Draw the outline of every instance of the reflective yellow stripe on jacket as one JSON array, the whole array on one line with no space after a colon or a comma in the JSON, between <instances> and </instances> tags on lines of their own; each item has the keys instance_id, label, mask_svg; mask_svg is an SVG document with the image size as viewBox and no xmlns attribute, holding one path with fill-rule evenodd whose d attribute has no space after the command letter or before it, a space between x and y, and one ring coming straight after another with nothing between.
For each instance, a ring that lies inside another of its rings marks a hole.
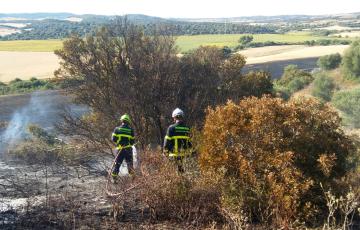
<instances>
[{"instance_id":1,"label":"reflective yellow stripe on jacket","mask_svg":"<svg viewBox=\"0 0 360 230\"><path fill-rule=\"evenodd\" d=\"M116 143L118 151L119 150L124 148L128 148L133 146L132 145L128 145L124 146L119 145L119 143L123 137L126 138L128 138L130 141L130 139L134 139L134 137L130 135L124 134L117 134L113 133L112 136L114 136L118 137L118 139Z\"/></svg>"},{"instance_id":2,"label":"reflective yellow stripe on jacket","mask_svg":"<svg viewBox=\"0 0 360 230\"><path fill-rule=\"evenodd\" d=\"M172 157L176 157L181 156L181 157L185 156L185 151L181 151L179 154L178 144L178 140L182 139L187 141L191 138L187 136L176 136L168 137L170 136L166 136L164 137L168 140L174 140L174 151L169 153L169 156Z\"/></svg>"}]
</instances>

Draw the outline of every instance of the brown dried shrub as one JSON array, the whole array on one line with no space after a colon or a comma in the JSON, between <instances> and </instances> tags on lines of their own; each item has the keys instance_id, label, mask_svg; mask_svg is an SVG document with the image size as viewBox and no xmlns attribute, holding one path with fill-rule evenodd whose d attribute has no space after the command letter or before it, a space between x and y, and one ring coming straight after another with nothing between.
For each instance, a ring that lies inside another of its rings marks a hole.
<instances>
[{"instance_id":1,"label":"brown dried shrub","mask_svg":"<svg viewBox=\"0 0 360 230\"><path fill-rule=\"evenodd\" d=\"M142 185L138 196L149 209L151 221L163 221L168 220L192 225L193 226L205 226L213 222L222 222L222 216L220 211L222 175L209 172L205 174L200 174L196 167L196 159L188 159L185 163L186 172L183 174L178 173L176 165L172 162L164 158L159 154L146 154L142 156L142 178L137 177L136 180L142 180L145 176L147 178Z\"/></svg>"},{"instance_id":2,"label":"brown dried shrub","mask_svg":"<svg viewBox=\"0 0 360 230\"><path fill-rule=\"evenodd\" d=\"M239 105L230 101L225 105L208 110L203 133L203 144L200 151L200 163L203 171L216 171L220 168L224 168L227 180L232 181L233 195L229 193L228 199L235 199L244 209L254 223L255 221L276 226L288 227L297 220L305 221L312 224L319 224L324 214L325 201L320 188L320 182L327 187L334 187L334 179L342 177L346 171L346 158L352 148L352 143L340 129L340 119L336 112L328 106L312 99L297 100L286 102L280 99L264 97L259 99L253 97L240 101Z\"/></svg>"}]
</instances>

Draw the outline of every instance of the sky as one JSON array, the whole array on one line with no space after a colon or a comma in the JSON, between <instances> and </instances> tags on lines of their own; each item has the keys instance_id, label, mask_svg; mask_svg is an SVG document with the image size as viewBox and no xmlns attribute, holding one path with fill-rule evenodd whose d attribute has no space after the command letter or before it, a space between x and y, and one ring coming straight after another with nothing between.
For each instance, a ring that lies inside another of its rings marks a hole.
<instances>
[{"instance_id":1,"label":"sky","mask_svg":"<svg viewBox=\"0 0 360 230\"><path fill-rule=\"evenodd\" d=\"M302 14L312 15L360 12L360 0L343 0L339 1L331 0L244 0L246 1L236 0L157 0L0 0L0 13L23 13L46 12L68 12L78 14L91 14L112 15L135 14L143 14L168 18L204 18L209 17L213 18L224 17L251 16L266 15L279 15Z\"/></svg>"}]
</instances>

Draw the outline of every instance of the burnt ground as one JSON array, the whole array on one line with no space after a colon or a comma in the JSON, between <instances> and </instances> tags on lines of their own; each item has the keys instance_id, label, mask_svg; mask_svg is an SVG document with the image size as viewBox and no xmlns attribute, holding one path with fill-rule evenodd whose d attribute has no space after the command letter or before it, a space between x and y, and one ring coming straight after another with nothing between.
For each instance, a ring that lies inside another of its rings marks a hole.
<instances>
[{"instance_id":1,"label":"burnt ground","mask_svg":"<svg viewBox=\"0 0 360 230\"><path fill-rule=\"evenodd\" d=\"M121 211L114 211L114 204L118 205L120 200L115 200L106 194L107 173L112 161L112 157L99 155L84 163L70 166L60 162L48 164L44 163L30 164L10 156L7 150L3 148L0 151L0 229L96 229L133 228L137 229L147 223L142 221L146 212L137 206L125 204L121 207ZM42 91L30 94L5 96L0 96L0 148L6 139L3 135L13 123L22 126L18 130L24 131L29 123L36 124L50 132L54 131L54 125L61 121L61 114L66 105L79 115L87 110L83 107L70 104L69 98L56 91ZM13 122L16 113L22 118L17 122ZM120 184L112 189L118 191L122 190L122 185ZM16 143L21 143L21 137Z\"/></svg>"},{"instance_id":2,"label":"burnt ground","mask_svg":"<svg viewBox=\"0 0 360 230\"><path fill-rule=\"evenodd\" d=\"M107 167L111 164L110 157L102 162L98 161L91 164L79 167L70 167L62 165L26 165L20 162L15 161L1 162L0 175L0 229L98 229L129 228L145 226L146 222L147 211L140 207L133 198L129 197L121 202L122 197L116 197L112 198L107 195L106 185L108 180ZM127 176L123 176L118 184L111 184L111 192L121 192L123 188L121 181L129 180Z\"/></svg>"}]
</instances>

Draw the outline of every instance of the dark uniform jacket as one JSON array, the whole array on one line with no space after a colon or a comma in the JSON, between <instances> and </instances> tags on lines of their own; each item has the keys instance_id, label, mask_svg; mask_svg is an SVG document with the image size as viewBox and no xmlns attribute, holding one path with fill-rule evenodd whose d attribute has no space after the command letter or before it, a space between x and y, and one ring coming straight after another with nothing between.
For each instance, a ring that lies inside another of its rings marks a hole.
<instances>
[{"instance_id":1,"label":"dark uniform jacket","mask_svg":"<svg viewBox=\"0 0 360 230\"><path fill-rule=\"evenodd\" d=\"M114 141L119 149L122 148L127 148L131 147L134 143L134 131L128 124L124 123L120 126L115 128L115 129L112 135L112 141Z\"/></svg>"},{"instance_id":2,"label":"dark uniform jacket","mask_svg":"<svg viewBox=\"0 0 360 230\"><path fill-rule=\"evenodd\" d=\"M164 150L170 155L168 156L176 157L180 157L185 156L186 152L185 150L191 148L190 135L190 128L185 125L182 121L180 121L168 127L164 142Z\"/></svg>"}]
</instances>

